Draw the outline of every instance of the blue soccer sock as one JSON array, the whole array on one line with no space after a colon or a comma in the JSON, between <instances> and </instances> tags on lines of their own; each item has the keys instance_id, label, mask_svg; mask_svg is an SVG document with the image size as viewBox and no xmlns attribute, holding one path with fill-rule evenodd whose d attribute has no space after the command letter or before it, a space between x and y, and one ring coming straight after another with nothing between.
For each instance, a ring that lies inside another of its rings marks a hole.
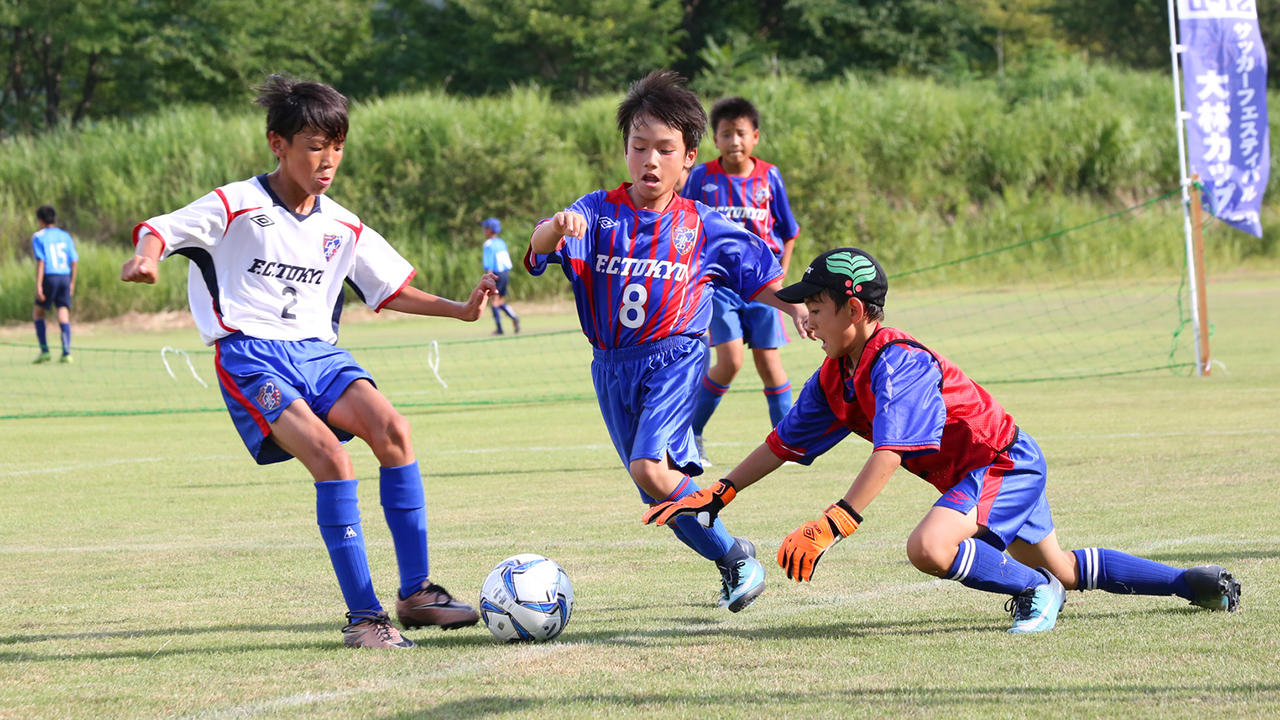
<instances>
[{"instance_id":1,"label":"blue soccer sock","mask_svg":"<svg viewBox=\"0 0 1280 720\"><path fill-rule=\"evenodd\" d=\"M1174 595L1190 600L1194 599L1192 590L1184 579L1185 570L1111 549L1103 548L1086 548L1072 551L1078 562L1079 590L1099 589L1113 593L1163 596Z\"/></svg>"},{"instance_id":2,"label":"blue soccer sock","mask_svg":"<svg viewBox=\"0 0 1280 720\"><path fill-rule=\"evenodd\" d=\"M1048 581L1043 574L1021 563L988 543L969 537L960 543L956 557L945 579L954 580L970 588L1006 595L1017 595L1030 588L1044 584Z\"/></svg>"},{"instance_id":3,"label":"blue soccer sock","mask_svg":"<svg viewBox=\"0 0 1280 720\"><path fill-rule=\"evenodd\" d=\"M677 538L705 558L717 562L736 547L736 541L728 532L721 521L717 518L710 528L703 527L692 515L684 514L676 517L668 523ZM670 495L658 502L674 501L696 492L701 488L690 478L686 477L677 489Z\"/></svg>"},{"instance_id":4,"label":"blue soccer sock","mask_svg":"<svg viewBox=\"0 0 1280 720\"><path fill-rule=\"evenodd\" d=\"M423 486L417 461L407 465L395 467L381 467L380 472L380 496L385 518L391 534L396 553L400 579L400 597L407 597L420 589L429 574L427 519Z\"/></svg>"},{"instance_id":5,"label":"blue soccer sock","mask_svg":"<svg viewBox=\"0 0 1280 720\"><path fill-rule=\"evenodd\" d=\"M379 612L382 608L375 594L368 564L357 499L357 480L345 480L316 482L317 518L322 538L327 548L343 597L350 612L370 611Z\"/></svg>"},{"instance_id":6,"label":"blue soccer sock","mask_svg":"<svg viewBox=\"0 0 1280 720\"><path fill-rule=\"evenodd\" d=\"M38 320L34 320L35 329L39 346L40 346L41 352L46 353L48 352L46 325L46 322L43 318Z\"/></svg>"},{"instance_id":7,"label":"blue soccer sock","mask_svg":"<svg viewBox=\"0 0 1280 720\"><path fill-rule=\"evenodd\" d=\"M763 391L765 395L769 411L771 426L776 427L790 409L793 403L791 383L788 381L780 385L772 387L765 387Z\"/></svg>"},{"instance_id":8,"label":"blue soccer sock","mask_svg":"<svg viewBox=\"0 0 1280 720\"><path fill-rule=\"evenodd\" d=\"M706 425L724 395L728 391L730 386L717 383L708 376L704 375L697 391L692 419L692 427L695 434L701 436Z\"/></svg>"},{"instance_id":9,"label":"blue soccer sock","mask_svg":"<svg viewBox=\"0 0 1280 720\"><path fill-rule=\"evenodd\" d=\"M495 307L491 307L491 309L495 324L497 333L502 334L503 332L500 318L501 318L500 312L499 308Z\"/></svg>"},{"instance_id":10,"label":"blue soccer sock","mask_svg":"<svg viewBox=\"0 0 1280 720\"><path fill-rule=\"evenodd\" d=\"M67 355L70 354L71 329L70 323L60 323L60 331L63 355Z\"/></svg>"}]
</instances>

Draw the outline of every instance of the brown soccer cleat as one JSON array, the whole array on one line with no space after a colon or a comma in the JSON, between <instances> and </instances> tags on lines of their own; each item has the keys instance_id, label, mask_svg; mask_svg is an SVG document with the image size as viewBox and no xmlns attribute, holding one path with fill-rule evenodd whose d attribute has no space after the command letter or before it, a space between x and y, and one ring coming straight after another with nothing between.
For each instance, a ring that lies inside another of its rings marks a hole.
<instances>
[{"instance_id":1,"label":"brown soccer cleat","mask_svg":"<svg viewBox=\"0 0 1280 720\"><path fill-rule=\"evenodd\" d=\"M429 626L438 626L445 630L453 629L472 625L478 623L479 615L471 606L457 601L442 587L433 583L428 579L422 583L421 589L406 598L399 598L396 604L397 616L401 624L407 629Z\"/></svg>"},{"instance_id":2,"label":"brown soccer cleat","mask_svg":"<svg viewBox=\"0 0 1280 720\"><path fill-rule=\"evenodd\" d=\"M347 617L350 622L343 628L344 643L348 648L403 649L416 647L415 643L401 635L391 623L387 613L383 611L374 614L362 613L347 613Z\"/></svg>"}]
</instances>

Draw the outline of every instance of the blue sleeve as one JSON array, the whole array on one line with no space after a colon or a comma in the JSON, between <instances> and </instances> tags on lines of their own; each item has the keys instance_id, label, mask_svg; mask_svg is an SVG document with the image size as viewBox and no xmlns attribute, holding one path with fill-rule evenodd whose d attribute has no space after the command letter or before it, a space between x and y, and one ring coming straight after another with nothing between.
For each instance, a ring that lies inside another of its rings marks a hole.
<instances>
[{"instance_id":1,"label":"blue sleeve","mask_svg":"<svg viewBox=\"0 0 1280 720\"><path fill-rule=\"evenodd\" d=\"M697 200L701 200L701 185L705 176L705 163L696 166L691 170L680 193L682 197Z\"/></svg>"},{"instance_id":2,"label":"blue sleeve","mask_svg":"<svg viewBox=\"0 0 1280 720\"><path fill-rule=\"evenodd\" d=\"M781 174L776 167L771 167L769 174L772 197L771 210L775 219L773 231L780 245L784 242L793 239L799 235L800 228L791 210L787 193Z\"/></svg>"},{"instance_id":3,"label":"blue sleeve","mask_svg":"<svg viewBox=\"0 0 1280 720\"><path fill-rule=\"evenodd\" d=\"M941 370L929 351L913 346L894 344L885 349L871 370L871 387L876 400L876 409L872 424L872 439L875 449L890 449L911 456L939 450L946 418L946 409L941 392Z\"/></svg>"},{"instance_id":4,"label":"blue sleeve","mask_svg":"<svg viewBox=\"0 0 1280 720\"><path fill-rule=\"evenodd\" d=\"M495 252L491 241L486 241L483 247L483 257L482 261L483 269L492 271L496 267L495 258Z\"/></svg>"},{"instance_id":5,"label":"blue sleeve","mask_svg":"<svg viewBox=\"0 0 1280 720\"><path fill-rule=\"evenodd\" d=\"M771 448L779 457L806 465L833 447L849 435L850 430L836 418L827 401L819 379L820 369L810 377L791 408L772 433L777 444L770 442Z\"/></svg>"},{"instance_id":6,"label":"blue sleeve","mask_svg":"<svg viewBox=\"0 0 1280 720\"><path fill-rule=\"evenodd\" d=\"M699 214L703 223L706 237L706 247L704 253L704 274L718 278L723 284L736 292L745 300L752 300L766 284L782 276L780 265L768 245L756 235L702 203L698 203Z\"/></svg>"},{"instance_id":7,"label":"blue sleeve","mask_svg":"<svg viewBox=\"0 0 1280 720\"><path fill-rule=\"evenodd\" d=\"M68 232L67 236L68 252L68 257L70 262L78 262L78 255L73 237Z\"/></svg>"},{"instance_id":8,"label":"blue sleeve","mask_svg":"<svg viewBox=\"0 0 1280 720\"><path fill-rule=\"evenodd\" d=\"M33 235L32 239L33 253L37 261L46 261L44 246L39 235Z\"/></svg>"},{"instance_id":9,"label":"blue sleeve","mask_svg":"<svg viewBox=\"0 0 1280 720\"><path fill-rule=\"evenodd\" d=\"M595 243L594 234L597 230L598 204L605 196L606 192L602 190L583 196L565 210L578 213L584 216L587 228L583 238L564 237L557 248L548 254L533 253L531 246L525 257L525 267L532 276L543 275L550 263L560 264L567 274L574 259L584 261L591 257ZM549 217L541 222L548 222Z\"/></svg>"}]
</instances>

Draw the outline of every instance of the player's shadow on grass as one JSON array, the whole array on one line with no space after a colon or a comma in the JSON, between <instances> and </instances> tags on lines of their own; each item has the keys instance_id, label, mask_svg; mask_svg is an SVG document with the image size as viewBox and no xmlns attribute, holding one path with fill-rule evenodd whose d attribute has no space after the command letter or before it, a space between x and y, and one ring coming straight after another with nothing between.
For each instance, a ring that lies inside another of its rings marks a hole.
<instances>
[{"instance_id":1,"label":"player's shadow on grass","mask_svg":"<svg viewBox=\"0 0 1280 720\"><path fill-rule=\"evenodd\" d=\"M1189 567L1210 564L1224 565L1235 574L1235 569L1229 566L1231 561L1256 560L1273 560L1280 556L1280 548L1260 549L1213 550L1200 552L1186 551L1173 551L1149 553L1144 553L1143 557L1179 567Z\"/></svg>"},{"instance_id":2,"label":"player's shadow on grass","mask_svg":"<svg viewBox=\"0 0 1280 720\"><path fill-rule=\"evenodd\" d=\"M303 624L233 625L198 627L176 627L86 632L44 633L0 636L0 664L14 662L62 662L70 660L100 660L130 658L141 659L168 656L249 650L292 649L309 648L316 649L343 648L339 634L340 624L328 623ZM49 642L76 644L83 641L107 641L118 642L154 638L153 647L119 651L57 652L25 650L21 646ZM300 641L283 643L248 642L242 645L228 645L212 648L205 644L194 646L184 644L181 639L210 634L247 633L251 638L255 633L294 633Z\"/></svg>"},{"instance_id":3,"label":"player's shadow on grass","mask_svg":"<svg viewBox=\"0 0 1280 720\"><path fill-rule=\"evenodd\" d=\"M428 471L422 473L423 480L428 480L432 478L502 476L531 475L559 475L592 472L602 472L616 471L621 474L627 471L616 463L602 466L578 466L562 468L515 468L480 471L471 470L467 471L449 472Z\"/></svg>"},{"instance_id":4,"label":"player's shadow on grass","mask_svg":"<svg viewBox=\"0 0 1280 720\"><path fill-rule=\"evenodd\" d=\"M1205 698L1219 698L1243 705L1280 691L1277 683L1197 684L1176 683L1040 685L996 685L964 686L953 683L936 686L911 685L904 681L900 687L877 687L878 680L862 681L851 675L848 686L825 690L792 688L764 692L753 687L720 689L711 686L696 693L700 717L717 717L720 710L737 715L747 701L757 716L803 716L806 703L825 708L850 706L852 697L860 703L882 703L886 707L934 708L946 715L985 716L1019 698L1029 703L1067 708L1085 699L1100 699L1114 705L1136 704L1139 714L1154 703L1164 707L1186 707L1203 702ZM686 714L691 700L689 693L648 690L632 692L591 692L568 696L538 697L513 690L511 695L492 695L458 700L403 713L383 716L382 720L407 720L411 718L436 717L464 720L509 714L558 716L567 708L591 708L593 716L605 708L625 709L626 713L659 716L665 713Z\"/></svg>"}]
</instances>

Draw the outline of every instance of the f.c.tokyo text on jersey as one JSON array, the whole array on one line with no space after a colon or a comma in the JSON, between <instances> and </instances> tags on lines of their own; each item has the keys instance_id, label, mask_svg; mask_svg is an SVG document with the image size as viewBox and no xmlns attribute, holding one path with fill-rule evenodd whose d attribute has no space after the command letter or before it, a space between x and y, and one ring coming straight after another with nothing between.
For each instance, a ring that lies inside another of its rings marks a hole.
<instances>
[{"instance_id":1,"label":"f.c.tokyo text on jersey","mask_svg":"<svg viewBox=\"0 0 1280 720\"><path fill-rule=\"evenodd\" d=\"M798 236L799 226L792 213L781 174L774 165L753 157L754 167L748 176L742 177L726 174L719 158L697 166L691 171L682 190L682 196L705 203L766 241L777 257L781 257L784 243Z\"/></svg>"},{"instance_id":2,"label":"f.c.tokyo text on jersey","mask_svg":"<svg viewBox=\"0 0 1280 720\"><path fill-rule=\"evenodd\" d=\"M746 298L753 298L764 286L783 275L771 250L756 236L700 203L676 196L662 212L637 209L631 201L625 183L616 189L596 191L580 198L567 211L582 214L588 228L583 238L564 237L554 252L544 255L527 252L524 266L532 275L542 275L551 261L559 264L572 285L582 330L596 348L607 349L629 347L678 335L697 337L705 333L711 317L711 281L724 285Z\"/></svg>"},{"instance_id":3,"label":"f.c.tokyo text on jersey","mask_svg":"<svg viewBox=\"0 0 1280 720\"><path fill-rule=\"evenodd\" d=\"M335 344L344 282L348 283L368 306L380 310L409 283L416 271L375 231L363 225L357 216L327 197L317 196L312 211L304 217L289 210L269 187L265 175L223 186L177 211L148 219L133 230L134 245L148 231L164 242L162 258L178 253L190 259L188 292L192 315L206 345L236 332L255 338L274 340L318 339Z\"/></svg>"}]
</instances>

